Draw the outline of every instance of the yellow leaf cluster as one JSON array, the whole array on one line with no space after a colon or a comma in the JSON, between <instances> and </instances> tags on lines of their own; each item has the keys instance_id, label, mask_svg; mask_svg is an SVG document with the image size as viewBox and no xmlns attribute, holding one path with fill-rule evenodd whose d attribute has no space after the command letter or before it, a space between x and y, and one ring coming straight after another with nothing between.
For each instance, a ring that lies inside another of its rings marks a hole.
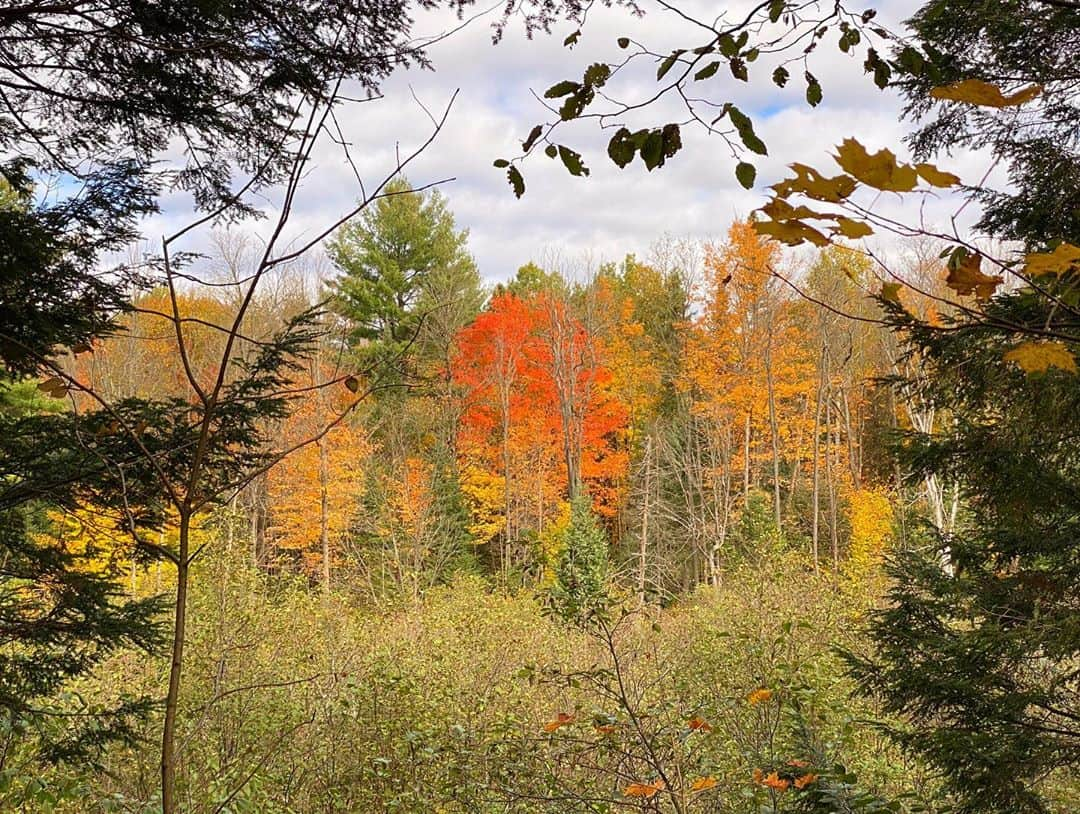
<instances>
[{"instance_id":1,"label":"yellow leaf cluster","mask_svg":"<svg viewBox=\"0 0 1080 814\"><path fill-rule=\"evenodd\" d=\"M468 530L475 544L487 544L501 533L505 526L505 480L501 475L490 472L478 465L469 462L462 470L460 484L469 512Z\"/></svg>"},{"instance_id":2,"label":"yellow leaf cluster","mask_svg":"<svg viewBox=\"0 0 1080 814\"><path fill-rule=\"evenodd\" d=\"M888 494L884 490L877 488L864 488L852 492L848 500L848 518L851 531L848 564L857 573L863 573L880 560L892 535L894 517L893 506Z\"/></svg>"},{"instance_id":3,"label":"yellow leaf cluster","mask_svg":"<svg viewBox=\"0 0 1080 814\"><path fill-rule=\"evenodd\" d=\"M750 693L747 698L748 705L754 706L769 701L773 695L773 691L767 688L758 688Z\"/></svg>"}]
</instances>

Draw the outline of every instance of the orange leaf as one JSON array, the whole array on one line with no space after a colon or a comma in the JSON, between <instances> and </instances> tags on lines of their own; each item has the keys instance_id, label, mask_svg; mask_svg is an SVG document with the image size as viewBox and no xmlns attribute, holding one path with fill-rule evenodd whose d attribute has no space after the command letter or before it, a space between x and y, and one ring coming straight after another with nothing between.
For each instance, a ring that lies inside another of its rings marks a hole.
<instances>
[{"instance_id":1,"label":"orange leaf","mask_svg":"<svg viewBox=\"0 0 1080 814\"><path fill-rule=\"evenodd\" d=\"M754 706L770 700L773 695L773 691L766 688L759 688L750 693L747 698L748 705Z\"/></svg>"},{"instance_id":2,"label":"orange leaf","mask_svg":"<svg viewBox=\"0 0 1080 814\"><path fill-rule=\"evenodd\" d=\"M712 726L699 716L695 716L687 723L690 730L699 730L703 732L708 732L712 730Z\"/></svg>"},{"instance_id":3,"label":"orange leaf","mask_svg":"<svg viewBox=\"0 0 1080 814\"><path fill-rule=\"evenodd\" d=\"M624 796L631 797L650 798L666 787L663 779L658 779L650 784L634 782L627 786L624 790Z\"/></svg>"},{"instance_id":4,"label":"orange leaf","mask_svg":"<svg viewBox=\"0 0 1080 814\"><path fill-rule=\"evenodd\" d=\"M543 728L545 732L552 733L562 727L573 723L574 718L570 714L559 712L555 719L545 724Z\"/></svg>"},{"instance_id":5,"label":"orange leaf","mask_svg":"<svg viewBox=\"0 0 1080 814\"><path fill-rule=\"evenodd\" d=\"M945 281L948 287L961 295L975 295L977 299L984 301L989 300L998 286L1003 280L1002 276L984 274L980 269L982 257L979 253L966 253L959 263L950 269Z\"/></svg>"},{"instance_id":6,"label":"orange leaf","mask_svg":"<svg viewBox=\"0 0 1080 814\"><path fill-rule=\"evenodd\" d=\"M693 781L690 787L691 792L698 792L707 790L715 787L718 782L715 777L709 776L704 777L700 777Z\"/></svg>"},{"instance_id":7,"label":"orange leaf","mask_svg":"<svg viewBox=\"0 0 1080 814\"><path fill-rule=\"evenodd\" d=\"M781 778L774 770L761 781L761 784L778 791L784 791L789 787L790 783L787 779Z\"/></svg>"},{"instance_id":8,"label":"orange leaf","mask_svg":"<svg viewBox=\"0 0 1080 814\"><path fill-rule=\"evenodd\" d=\"M795 788L802 790L816 781L818 777L816 774L811 773L807 773L795 779L794 784Z\"/></svg>"}]
</instances>

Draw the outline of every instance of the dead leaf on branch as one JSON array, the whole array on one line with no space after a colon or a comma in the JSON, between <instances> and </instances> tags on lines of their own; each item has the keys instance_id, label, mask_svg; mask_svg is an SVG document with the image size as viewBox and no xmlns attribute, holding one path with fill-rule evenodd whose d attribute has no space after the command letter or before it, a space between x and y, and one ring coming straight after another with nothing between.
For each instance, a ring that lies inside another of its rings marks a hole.
<instances>
[{"instance_id":1,"label":"dead leaf on branch","mask_svg":"<svg viewBox=\"0 0 1080 814\"><path fill-rule=\"evenodd\" d=\"M1003 282L1003 277L996 275L987 275L981 271L982 256L977 253L966 253L955 265L951 266L945 281L947 286L958 294L964 296L973 295L982 302L990 299L999 285Z\"/></svg>"},{"instance_id":2,"label":"dead leaf on branch","mask_svg":"<svg viewBox=\"0 0 1080 814\"><path fill-rule=\"evenodd\" d=\"M1003 94L1000 88L990 83L976 79L968 79L933 88L930 92L931 97L941 100L960 102L986 107L1001 108L1021 105L1037 97L1042 91L1042 86L1034 84L1008 95Z\"/></svg>"}]
</instances>

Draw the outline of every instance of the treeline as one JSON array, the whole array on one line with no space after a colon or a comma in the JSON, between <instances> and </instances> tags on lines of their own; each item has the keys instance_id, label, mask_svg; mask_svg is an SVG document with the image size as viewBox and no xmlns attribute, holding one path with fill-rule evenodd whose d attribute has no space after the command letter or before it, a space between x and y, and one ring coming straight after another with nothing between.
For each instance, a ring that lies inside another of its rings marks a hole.
<instances>
[{"instance_id":1,"label":"treeline","mask_svg":"<svg viewBox=\"0 0 1080 814\"><path fill-rule=\"evenodd\" d=\"M290 453L230 496L225 508L198 516L197 524L226 528L230 547L243 547L258 568L306 574L328 590L341 587L376 601L413 596L462 572L482 573L510 586L550 584L565 556L574 500L582 497L604 530L606 555L618 583L645 601L666 601L701 584L719 584L726 567L783 548L799 551L811 568L863 567L881 556L908 501L941 502L941 489L900 485L886 449L896 428L934 420L912 403L898 401L883 379L912 369L867 293L880 287L865 256L834 246L796 264L746 222L735 222L724 239L703 246L670 243L647 262L632 258L569 274L527 263L510 280L487 290L441 194L411 192L403 179L363 217L341 229L328 248L332 266L283 270L247 311L239 333L239 365L292 320L312 313L318 338L303 366L290 374L286 414L263 422L264 444ZM174 295L185 328L183 349L178 346L169 290L138 294L116 334L73 358L72 374L108 401L188 398L188 372L209 387L236 308L231 280L243 279L252 246L226 233L206 271L216 285ZM105 511L64 532L92 540L95 525L108 529L121 519ZM929 281L939 275L925 248L910 264ZM137 582L131 551L120 544L108 556L129 561Z\"/></svg>"}]
</instances>

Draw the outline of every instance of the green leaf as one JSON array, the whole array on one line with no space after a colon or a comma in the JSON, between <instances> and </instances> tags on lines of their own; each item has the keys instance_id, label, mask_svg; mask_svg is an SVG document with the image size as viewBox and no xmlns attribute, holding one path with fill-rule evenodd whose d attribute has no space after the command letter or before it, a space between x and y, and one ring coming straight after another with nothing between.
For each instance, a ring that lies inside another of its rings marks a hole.
<instances>
[{"instance_id":1,"label":"green leaf","mask_svg":"<svg viewBox=\"0 0 1080 814\"><path fill-rule=\"evenodd\" d=\"M781 66L773 70L772 81L779 87L783 88L786 84L790 75L787 69Z\"/></svg>"},{"instance_id":2,"label":"green leaf","mask_svg":"<svg viewBox=\"0 0 1080 814\"><path fill-rule=\"evenodd\" d=\"M720 65L719 61L713 61L695 73L693 78L697 81L708 79L716 73Z\"/></svg>"},{"instance_id":3,"label":"green leaf","mask_svg":"<svg viewBox=\"0 0 1080 814\"><path fill-rule=\"evenodd\" d=\"M666 75L676 62L683 52L684 51L680 49L673 52L667 57L663 61L658 69L656 77L658 82Z\"/></svg>"},{"instance_id":4,"label":"green leaf","mask_svg":"<svg viewBox=\"0 0 1080 814\"><path fill-rule=\"evenodd\" d=\"M633 159L638 148L632 139L632 135L627 128L621 127L610 139L607 150L609 156L614 163L621 168L625 168Z\"/></svg>"},{"instance_id":5,"label":"green leaf","mask_svg":"<svg viewBox=\"0 0 1080 814\"><path fill-rule=\"evenodd\" d=\"M584 165L580 154L569 148L562 145L557 146L559 156L562 162L571 175L578 176L587 176L589 172L588 168Z\"/></svg>"},{"instance_id":6,"label":"green leaf","mask_svg":"<svg viewBox=\"0 0 1080 814\"><path fill-rule=\"evenodd\" d=\"M817 79L807 71L805 77L807 82L806 99L811 106L815 107L821 102L823 97L822 88Z\"/></svg>"},{"instance_id":7,"label":"green leaf","mask_svg":"<svg viewBox=\"0 0 1080 814\"><path fill-rule=\"evenodd\" d=\"M657 167L662 163L664 155L664 140L661 131L652 131L648 135L640 151L642 159L649 171Z\"/></svg>"},{"instance_id":8,"label":"green leaf","mask_svg":"<svg viewBox=\"0 0 1080 814\"><path fill-rule=\"evenodd\" d=\"M576 44L580 37L581 33L580 29L575 31L564 39L563 45L566 47L571 47Z\"/></svg>"},{"instance_id":9,"label":"green leaf","mask_svg":"<svg viewBox=\"0 0 1080 814\"><path fill-rule=\"evenodd\" d=\"M778 21L783 13L786 5L785 0L771 0L769 7L769 18L770 22L774 23Z\"/></svg>"},{"instance_id":10,"label":"green leaf","mask_svg":"<svg viewBox=\"0 0 1080 814\"><path fill-rule=\"evenodd\" d=\"M534 145L537 139L539 139L542 133L542 126L539 124L533 127L525 141L522 144L522 148L524 152L529 152Z\"/></svg>"},{"instance_id":11,"label":"green leaf","mask_svg":"<svg viewBox=\"0 0 1080 814\"><path fill-rule=\"evenodd\" d=\"M756 169L753 165L746 162L739 162L736 167L735 173L738 181L745 189L752 189L756 178Z\"/></svg>"},{"instance_id":12,"label":"green leaf","mask_svg":"<svg viewBox=\"0 0 1080 814\"><path fill-rule=\"evenodd\" d=\"M722 55L729 58L736 56L738 53L739 47L730 35L725 35L720 38L718 45Z\"/></svg>"},{"instance_id":13,"label":"green leaf","mask_svg":"<svg viewBox=\"0 0 1080 814\"><path fill-rule=\"evenodd\" d=\"M505 168L509 166L509 161L499 158L501 159L496 159L493 163L494 168Z\"/></svg>"},{"instance_id":14,"label":"green leaf","mask_svg":"<svg viewBox=\"0 0 1080 814\"><path fill-rule=\"evenodd\" d=\"M611 70L610 66L604 63L594 63L587 68L584 75L584 83L589 86L594 87L602 87L611 75Z\"/></svg>"},{"instance_id":15,"label":"green leaf","mask_svg":"<svg viewBox=\"0 0 1080 814\"><path fill-rule=\"evenodd\" d=\"M569 80L564 80L553 85L545 92L544 97L549 99L553 98L557 98L577 92L581 86L579 83Z\"/></svg>"},{"instance_id":16,"label":"green leaf","mask_svg":"<svg viewBox=\"0 0 1080 814\"><path fill-rule=\"evenodd\" d=\"M550 158L555 158L557 155L557 150L556 146L552 144L548 144L545 148L545 154Z\"/></svg>"},{"instance_id":17,"label":"green leaf","mask_svg":"<svg viewBox=\"0 0 1080 814\"><path fill-rule=\"evenodd\" d=\"M508 180L513 190L516 197L520 199L523 195L525 190L525 185L523 177L517 167L510 166L507 173Z\"/></svg>"},{"instance_id":18,"label":"green leaf","mask_svg":"<svg viewBox=\"0 0 1080 814\"><path fill-rule=\"evenodd\" d=\"M742 58L734 57L729 62L730 67L732 74L735 78L745 82L748 81L748 73L746 64Z\"/></svg>"},{"instance_id":19,"label":"green leaf","mask_svg":"<svg viewBox=\"0 0 1080 814\"><path fill-rule=\"evenodd\" d=\"M669 123L663 127L661 133L663 144L663 154L664 158L670 158L674 156L682 146L681 137L681 131L678 123Z\"/></svg>"},{"instance_id":20,"label":"green leaf","mask_svg":"<svg viewBox=\"0 0 1080 814\"><path fill-rule=\"evenodd\" d=\"M760 155L767 155L767 149L764 143L754 132L751 119L729 102L725 107L728 116L735 127L744 145L751 151Z\"/></svg>"},{"instance_id":21,"label":"green leaf","mask_svg":"<svg viewBox=\"0 0 1080 814\"><path fill-rule=\"evenodd\" d=\"M619 37L617 40L618 48L625 49L629 46L630 42L629 38L625 37Z\"/></svg>"}]
</instances>

